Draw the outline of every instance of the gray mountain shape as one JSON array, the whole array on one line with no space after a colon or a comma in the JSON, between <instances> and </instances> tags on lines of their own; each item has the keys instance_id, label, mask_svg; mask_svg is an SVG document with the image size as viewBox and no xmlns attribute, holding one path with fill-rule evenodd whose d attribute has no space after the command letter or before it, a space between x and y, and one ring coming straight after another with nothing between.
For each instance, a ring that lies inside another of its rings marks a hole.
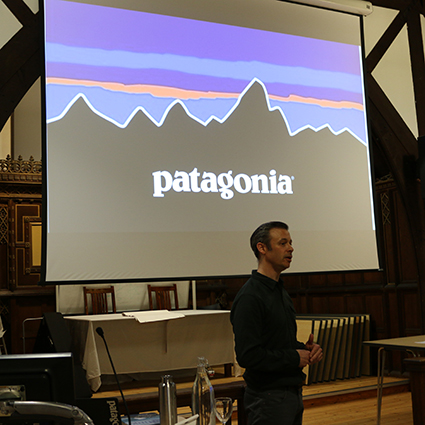
<instances>
[{"instance_id":1,"label":"gray mountain shape","mask_svg":"<svg viewBox=\"0 0 425 425\"><path fill-rule=\"evenodd\" d=\"M138 112L126 128L122 129L94 114L82 99L78 100L63 119L48 126L49 139L57 141L48 146L53 156L58 152L64 160L52 165L50 171L59 181L67 174L76 185L69 188L69 198L77 200L82 188L97 194L87 202L96 202L100 199L95 184L104 181L114 186L135 184L136 209L128 218L136 220L142 215L148 229L155 228L158 216L173 230L179 226L169 218L169 208L186 215L188 202L197 213L193 220L193 226L205 226L206 220L222 220L232 226L240 219L240 208L252 209L260 206L264 195L251 194L235 195L241 204L224 200L221 205L222 215L212 217L208 212L214 209L219 194L169 192L158 203L152 196L152 171L162 170L191 172L195 167L200 171L213 171L218 174L232 170L234 176L239 173L268 175L272 168L279 174L293 176L293 195L269 195L270 207L274 211L284 210L288 220L295 226L309 221L319 228L330 229L337 223L344 227L362 227L370 221L370 212L358 208L369 196L367 148L347 132L336 136L326 129L316 132L307 129L291 137L279 111L269 112L261 84L254 84L246 94L234 112L223 124L213 121L206 127L189 117L180 105L173 106L161 128L157 127L142 111ZM121 199L121 206L133 207L129 199ZM74 164L78 164L78 174Z\"/></svg>"}]
</instances>

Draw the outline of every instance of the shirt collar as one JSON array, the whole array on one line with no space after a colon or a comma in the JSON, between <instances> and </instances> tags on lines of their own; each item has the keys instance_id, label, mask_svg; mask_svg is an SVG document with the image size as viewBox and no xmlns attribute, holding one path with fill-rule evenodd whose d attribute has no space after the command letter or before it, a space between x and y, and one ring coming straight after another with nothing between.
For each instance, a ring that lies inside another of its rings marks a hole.
<instances>
[{"instance_id":1,"label":"shirt collar","mask_svg":"<svg viewBox=\"0 0 425 425\"><path fill-rule=\"evenodd\" d=\"M252 276L255 277L268 287L268 288L272 290L275 289L276 285L283 286L283 281L282 277L280 277L278 282L260 273L256 270L252 270Z\"/></svg>"}]
</instances>

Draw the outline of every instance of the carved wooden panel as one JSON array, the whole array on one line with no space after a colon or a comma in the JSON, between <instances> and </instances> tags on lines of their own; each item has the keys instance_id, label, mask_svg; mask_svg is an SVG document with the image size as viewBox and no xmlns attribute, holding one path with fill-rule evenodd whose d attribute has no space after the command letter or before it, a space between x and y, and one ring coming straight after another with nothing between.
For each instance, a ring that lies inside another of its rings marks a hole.
<instances>
[{"instance_id":1,"label":"carved wooden panel","mask_svg":"<svg viewBox=\"0 0 425 425\"><path fill-rule=\"evenodd\" d=\"M0 203L0 289L6 289L8 281L9 259L8 251L9 231L9 210L7 201L2 202L4 203Z\"/></svg>"},{"instance_id":2,"label":"carved wooden panel","mask_svg":"<svg viewBox=\"0 0 425 425\"><path fill-rule=\"evenodd\" d=\"M21 202L12 206L13 234L14 235L11 250L11 284L13 288L19 288L37 285L40 278L40 263L37 269L29 267L29 260L32 249L29 239L28 220L35 219L40 221L41 211L41 204Z\"/></svg>"},{"instance_id":3,"label":"carved wooden panel","mask_svg":"<svg viewBox=\"0 0 425 425\"><path fill-rule=\"evenodd\" d=\"M35 273L39 275L41 272L42 241L42 225L40 217L24 217L25 243L25 274L33 274Z\"/></svg>"}]
</instances>

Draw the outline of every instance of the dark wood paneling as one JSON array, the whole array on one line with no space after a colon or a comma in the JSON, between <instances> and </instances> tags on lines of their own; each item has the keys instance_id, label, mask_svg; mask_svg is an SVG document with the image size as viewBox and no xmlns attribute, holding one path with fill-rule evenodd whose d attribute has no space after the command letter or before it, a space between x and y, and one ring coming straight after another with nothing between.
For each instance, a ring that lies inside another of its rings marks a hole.
<instances>
[{"instance_id":1,"label":"dark wood paneling","mask_svg":"<svg viewBox=\"0 0 425 425\"><path fill-rule=\"evenodd\" d=\"M327 282L328 286L342 286L344 283L344 274L340 273L333 273L328 276Z\"/></svg>"},{"instance_id":2,"label":"dark wood paneling","mask_svg":"<svg viewBox=\"0 0 425 425\"><path fill-rule=\"evenodd\" d=\"M398 291L398 299L400 300L401 308L402 327L405 333L405 336L417 335L421 333L420 305L417 288L404 291L400 290L401 289L399 286Z\"/></svg>"},{"instance_id":3,"label":"dark wood paneling","mask_svg":"<svg viewBox=\"0 0 425 425\"><path fill-rule=\"evenodd\" d=\"M12 240L10 244L10 250L11 254L10 261L11 266L10 289L28 287L36 287L40 279L40 273L35 273L30 271L27 266L26 255L29 248L28 244L30 243L25 236L25 218L28 217L40 219L41 213L41 200L22 201L18 199L13 202L11 207L12 217Z\"/></svg>"},{"instance_id":4,"label":"dark wood paneling","mask_svg":"<svg viewBox=\"0 0 425 425\"><path fill-rule=\"evenodd\" d=\"M48 312L54 312L56 307L55 293L54 288L40 288L35 291L18 291L0 296L3 302L8 303L11 319L11 327L10 331L13 336L11 343L11 353L16 354L23 352L23 323L26 318L33 318L42 317L43 313ZM27 353L31 353L34 345L40 323L37 321L27 321L25 327L25 344Z\"/></svg>"},{"instance_id":5,"label":"dark wood paneling","mask_svg":"<svg viewBox=\"0 0 425 425\"><path fill-rule=\"evenodd\" d=\"M345 313L353 313L351 314L365 313L365 310L364 295L360 294L352 296L350 295L346 297L346 309Z\"/></svg>"},{"instance_id":6,"label":"dark wood paneling","mask_svg":"<svg viewBox=\"0 0 425 425\"><path fill-rule=\"evenodd\" d=\"M384 315L384 310L383 305L384 301L382 293L376 294L371 294L365 297L365 311L371 315L371 334L373 337L373 339L385 339L386 319Z\"/></svg>"},{"instance_id":7,"label":"dark wood paneling","mask_svg":"<svg viewBox=\"0 0 425 425\"><path fill-rule=\"evenodd\" d=\"M309 296L309 301L308 305L309 309L309 313L318 314L329 311L329 303L328 296L326 295L321 295L319 296Z\"/></svg>"},{"instance_id":8,"label":"dark wood paneling","mask_svg":"<svg viewBox=\"0 0 425 425\"><path fill-rule=\"evenodd\" d=\"M383 273L378 271L373 271L375 272L367 272L363 273L364 283L370 285L376 285L380 286L384 284L384 275Z\"/></svg>"},{"instance_id":9,"label":"dark wood paneling","mask_svg":"<svg viewBox=\"0 0 425 425\"><path fill-rule=\"evenodd\" d=\"M393 191L394 207L394 215L398 219L394 222L393 226L396 239L396 245L392 251L393 256L392 261L398 268L397 272L399 277L397 284L404 282L418 282L418 273L415 249L410 236L407 216L400 197L396 191Z\"/></svg>"},{"instance_id":10,"label":"dark wood paneling","mask_svg":"<svg viewBox=\"0 0 425 425\"><path fill-rule=\"evenodd\" d=\"M344 314L345 312L345 300L343 295L333 295L328 297L329 303L329 313L332 314Z\"/></svg>"},{"instance_id":11,"label":"dark wood paneling","mask_svg":"<svg viewBox=\"0 0 425 425\"><path fill-rule=\"evenodd\" d=\"M326 287L327 285L327 275L325 274L310 274L312 275L308 275L308 283L310 288L317 287Z\"/></svg>"},{"instance_id":12,"label":"dark wood paneling","mask_svg":"<svg viewBox=\"0 0 425 425\"><path fill-rule=\"evenodd\" d=\"M345 284L348 286L357 286L363 283L364 279L363 278L363 274L361 273L350 273L345 275Z\"/></svg>"},{"instance_id":13,"label":"dark wood paneling","mask_svg":"<svg viewBox=\"0 0 425 425\"><path fill-rule=\"evenodd\" d=\"M0 311L3 323L6 329L8 352L14 354L22 353L23 345L23 321L30 317L41 317L44 312L55 311L56 302L55 297L55 288L42 288L37 286L40 275L33 270L28 264L28 252L31 248L31 240L28 236L28 218L40 220L41 212L41 163L32 159L25 161L21 159L13 160L9 157L5 160L0 159L0 206L7 206L7 220L2 222L6 227L7 239L1 238L0 249ZM28 343L27 352L31 352L39 324L31 321L28 325Z\"/></svg>"}]
</instances>

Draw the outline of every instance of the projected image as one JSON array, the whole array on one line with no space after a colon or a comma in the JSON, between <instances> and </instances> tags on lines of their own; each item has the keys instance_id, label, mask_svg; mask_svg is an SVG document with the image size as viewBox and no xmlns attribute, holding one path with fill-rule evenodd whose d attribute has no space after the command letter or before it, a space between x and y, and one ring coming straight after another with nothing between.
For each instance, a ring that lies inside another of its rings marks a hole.
<instances>
[{"instance_id":1,"label":"projected image","mask_svg":"<svg viewBox=\"0 0 425 425\"><path fill-rule=\"evenodd\" d=\"M53 0L47 19L48 28L46 48L48 109L46 122L51 123L63 118L77 100L82 98L93 112L121 128L126 128L137 112L142 111L156 126L161 126L172 108L177 104L181 105L189 117L206 126L213 120L223 123L236 109L244 96L254 84L259 84L270 111L279 110L291 136L309 128L317 131L326 127L335 135L347 131L364 144L366 139L360 51L358 46L233 26L133 11L121 11L111 8ZM71 31L70 25L78 26L79 31ZM67 17L63 22L58 16Z\"/></svg>"},{"instance_id":2,"label":"projected image","mask_svg":"<svg viewBox=\"0 0 425 425\"><path fill-rule=\"evenodd\" d=\"M45 0L45 56L47 192L46 280L54 282L89 280L141 280L246 275L256 264L248 243L250 234L262 222L279 219L289 224L296 251L291 272L373 269L377 266L376 242L362 67L359 17L280 1L244 0L244 14L240 14L238 0L178 0L126 0L104 4L107 0ZM361 240L361 248L346 241ZM259 9L263 24L256 25ZM312 33L312 23L320 25Z\"/></svg>"}]
</instances>

